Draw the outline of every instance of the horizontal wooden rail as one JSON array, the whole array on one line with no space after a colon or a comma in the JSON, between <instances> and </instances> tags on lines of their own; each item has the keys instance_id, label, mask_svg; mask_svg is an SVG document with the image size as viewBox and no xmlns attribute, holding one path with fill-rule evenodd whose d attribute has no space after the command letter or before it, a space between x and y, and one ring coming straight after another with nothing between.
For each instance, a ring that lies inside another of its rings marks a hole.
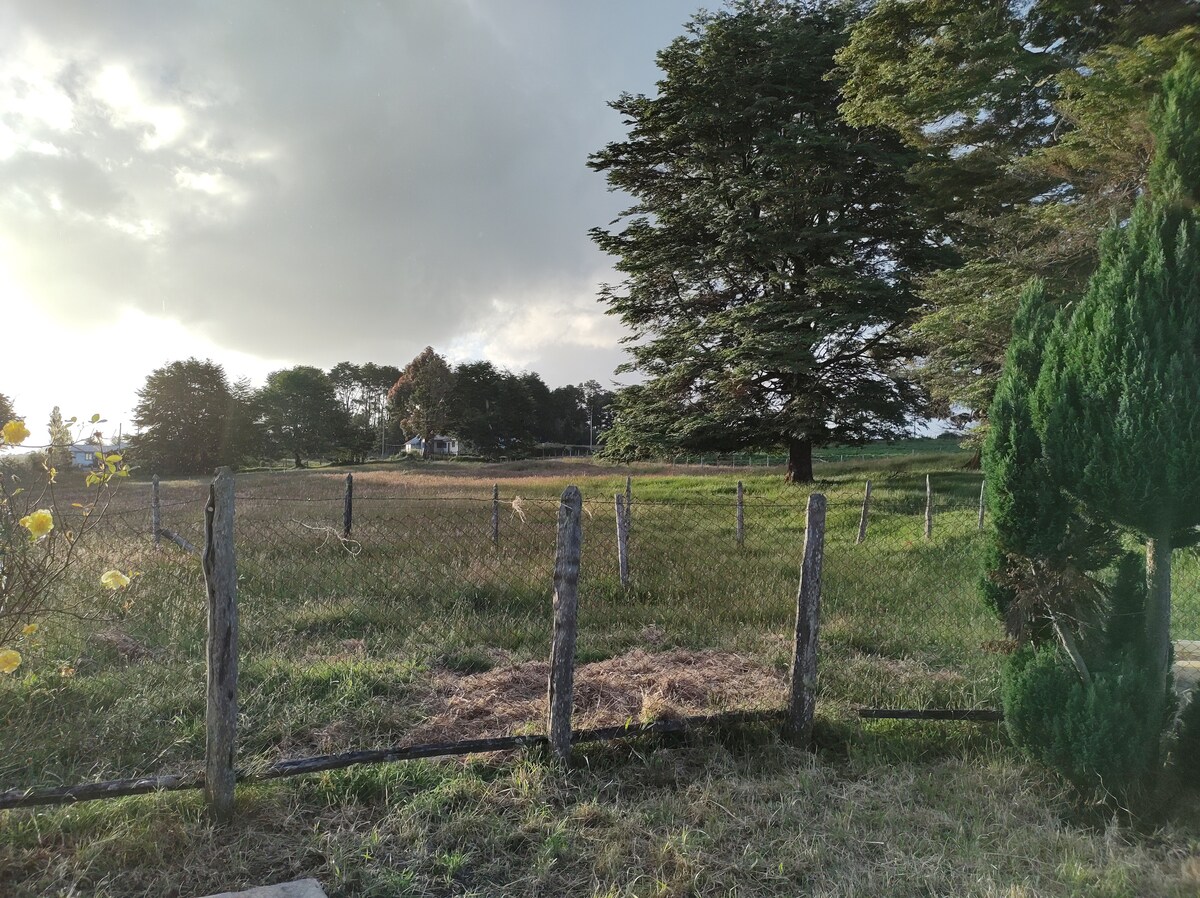
<instances>
[{"instance_id":1,"label":"horizontal wooden rail","mask_svg":"<svg viewBox=\"0 0 1200 898\"><path fill-rule=\"evenodd\" d=\"M871 719L912 719L958 721L1003 721L1002 711L987 709L859 709L858 714L860 718Z\"/></svg>"},{"instance_id":2,"label":"horizontal wooden rail","mask_svg":"<svg viewBox=\"0 0 1200 898\"><path fill-rule=\"evenodd\" d=\"M492 752L549 745L548 737L541 735L515 735L351 752L279 761L260 770L238 772L237 783L247 783L347 768L356 765ZM162 792L204 788L203 774L149 777L80 784L72 786L0 792L0 810L44 805L65 804ZM578 731L571 733L571 743L598 742L661 733L679 732L707 726L728 726L783 718L783 711L742 711L679 718Z\"/></svg>"}]
</instances>

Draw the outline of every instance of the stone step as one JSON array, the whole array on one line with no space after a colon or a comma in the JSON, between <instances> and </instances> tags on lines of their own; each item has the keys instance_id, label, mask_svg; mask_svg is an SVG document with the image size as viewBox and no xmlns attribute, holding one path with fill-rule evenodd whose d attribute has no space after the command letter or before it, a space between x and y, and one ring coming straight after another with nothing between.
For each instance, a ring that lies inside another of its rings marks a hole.
<instances>
[{"instance_id":1,"label":"stone step","mask_svg":"<svg viewBox=\"0 0 1200 898\"><path fill-rule=\"evenodd\" d=\"M208 898L327 898L326 894L315 879L306 879L290 882L258 887L243 891L235 892L225 892L204 897Z\"/></svg>"}]
</instances>

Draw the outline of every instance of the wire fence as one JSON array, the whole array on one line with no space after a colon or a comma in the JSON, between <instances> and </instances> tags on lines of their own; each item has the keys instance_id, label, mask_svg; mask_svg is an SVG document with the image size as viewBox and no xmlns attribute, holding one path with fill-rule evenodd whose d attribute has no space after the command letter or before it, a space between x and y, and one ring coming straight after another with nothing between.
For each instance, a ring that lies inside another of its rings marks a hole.
<instances>
[{"instance_id":1,"label":"wire fence","mask_svg":"<svg viewBox=\"0 0 1200 898\"><path fill-rule=\"evenodd\" d=\"M240 622L239 767L253 773L285 758L435 741L544 732L557 497L366 495L353 497L349 517L344 494L300 498L245 491L237 495L235 537ZM583 728L676 716L780 708L785 703L805 521L804 495L785 501L746 497L739 503L731 483L729 497L658 501L602 495L585 496L576 673L576 719ZM44 620L18 674L0 680L0 790L155 775L194 775L204 759L206 598L198 555L203 543L205 491L198 485L183 492L164 490L157 546L149 508L116 508L62 589L86 598ZM859 502L831 501L826 526L820 640L822 709L831 714L860 708L976 708L997 706L998 676L1009 642L976 590L984 539L976 504L936 503L927 521L925 495L877 497L861 543ZM1175 568L1177 655L1186 663L1200 635L1200 564L1191 551L1177 553ZM98 591L90 586L111 566L138 572L126 591Z\"/></svg>"}]
</instances>

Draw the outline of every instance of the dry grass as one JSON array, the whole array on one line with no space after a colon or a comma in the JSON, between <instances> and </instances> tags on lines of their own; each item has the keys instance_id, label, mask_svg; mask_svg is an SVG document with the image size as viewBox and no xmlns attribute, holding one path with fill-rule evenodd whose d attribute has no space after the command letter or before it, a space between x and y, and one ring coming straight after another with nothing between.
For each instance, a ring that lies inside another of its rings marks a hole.
<instances>
[{"instance_id":1,"label":"dry grass","mask_svg":"<svg viewBox=\"0 0 1200 898\"><path fill-rule=\"evenodd\" d=\"M581 665L576 669L574 727L586 729L642 721L706 714L729 709L774 709L784 706L786 684L781 674L744 655L726 652L678 650L655 655L638 649L611 659ZM468 675L443 670L436 673L424 708L428 716L405 741L414 744L542 731L547 713L547 683L550 666L545 662L526 662Z\"/></svg>"}]
</instances>

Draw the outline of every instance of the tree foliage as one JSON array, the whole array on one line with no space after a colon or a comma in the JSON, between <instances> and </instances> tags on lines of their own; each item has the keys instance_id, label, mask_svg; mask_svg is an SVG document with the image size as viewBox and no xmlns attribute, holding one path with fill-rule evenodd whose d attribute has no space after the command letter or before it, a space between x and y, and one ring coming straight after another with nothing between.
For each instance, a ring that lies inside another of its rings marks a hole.
<instances>
[{"instance_id":1,"label":"tree foliage","mask_svg":"<svg viewBox=\"0 0 1200 898\"><path fill-rule=\"evenodd\" d=\"M1150 0L1141 3L1038 0L1028 4L993 3L986 0L880 0L858 24L837 58L846 79L843 112L852 123L892 127L924 155L914 174L933 206L942 212L959 259L921 281L922 314L909 333L921 358L920 376L942 413L962 412L964 418L983 416L995 389L1020 292L1031 276L1042 277L1052 300L1065 304L1081 292L1096 263L1096 241L1112 216L1125 217L1146 180L1152 142L1145 112L1180 50L1196 46L1200 10L1191 0Z\"/></svg>"},{"instance_id":2,"label":"tree foliage","mask_svg":"<svg viewBox=\"0 0 1200 898\"><path fill-rule=\"evenodd\" d=\"M1100 264L1082 299L1050 340L1035 397L1047 462L1054 480L1095 514L1138 533L1147 543L1147 561L1152 584L1148 620L1157 668L1165 673L1170 657L1170 553L1200 522L1200 360L1200 112L1200 65L1192 55L1183 55L1164 81L1164 97L1154 106L1153 123L1156 145L1147 194L1139 197L1129 222L1109 228L1100 247Z\"/></svg>"},{"instance_id":3,"label":"tree foliage","mask_svg":"<svg viewBox=\"0 0 1200 898\"><path fill-rule=\"evenodd\" d=\"M400 376L400 369L394 366L371 363L355 364L347 361L339 363L329 371L329 377L334 386L337 398L350 422L350 433L346 443L352 457L360 459L374 449L384 454L386 447L386 436L391 422L388 392Z\"/></svg>"},{"instance_id":4,"label":"tree foliage","mask_svg":"<svg viewBox=\"0 0 1200 898\"><path fill-rule=\"evenodd\" d=\"M409 434L419 436L423 443L423 454L426 458L431 454L434 437L446 430L451 418L451 400L454 383L454 374L446 360L431 348L427 347L408 364L388 392L388 399L398 414L402 425Z\"/></svg>"},{"instance_id":5,"label":"tree foliage","mask_svg":"<svg viewBox=\"0 0 1200 898\"><path fill-rule=\"evenodd\" d=\"M59 406L53 406L47 426L49 437L49 445L46 451L46 463L49 467L57 469L64 469L71 465L72 459L70 448L72 444L73 437L70 427L64 420Z\"/></svg>"},{"instance_id":6,"label":"tree foliage","mask_svg":"<svg viewBox=\"0 0 1200 898\"><path fill-rule=\"evenodd\" d=\"M216 466L237 464L240 460L240 405L230 388L222 365L190 358L155 369L138 392L138 402L134 411L134 424L143 430L130 440L130 457L145 471L157 473L210 473Z\"/></svg>"},{"instance_id":7,"label":"tree foliage","mask_svg":"<svg viewBox=\"0 0 1200 898\"><path fill-rule=\"evenodd\" d=\"M631 329L629 369L643 372L646 382L622 392L606 450L624 456L679 447L729 449L785 443L791 450L790 477L811 480L811 448L831 442L861 440L900 433L923 399L901 370L904 354L896 335L911 316L913 277L937 255L934 239L916 213L919 204L906 175L914 157L892 133L848 126L838 115L839 82L830 72L847 23L842 11L767 1L737 3L731 11L696 16L686 33L657 55L663 74L656 96L624 94L610 105L624 117L630 133L590 157L589 165L636 200L616 229L594 228L591 236L614 258L624 281L602 291L602 302Z\"/></svg>"},{"instance_id":8,"label":"tree foliage","mask_svg":"<svg viewBox=\"0 0 1200 898\"><path fill-rule=\"evenodd\" d=\"M338 402L333 382L321 369L309 366L297 366L271 373L265 385L256 398L264 429L264 436L268 447L274 451L291 454L297 467L303 466L305 458L332 452L345 443L349 434L350 417Z\"/></svg>"}]
</instances>

